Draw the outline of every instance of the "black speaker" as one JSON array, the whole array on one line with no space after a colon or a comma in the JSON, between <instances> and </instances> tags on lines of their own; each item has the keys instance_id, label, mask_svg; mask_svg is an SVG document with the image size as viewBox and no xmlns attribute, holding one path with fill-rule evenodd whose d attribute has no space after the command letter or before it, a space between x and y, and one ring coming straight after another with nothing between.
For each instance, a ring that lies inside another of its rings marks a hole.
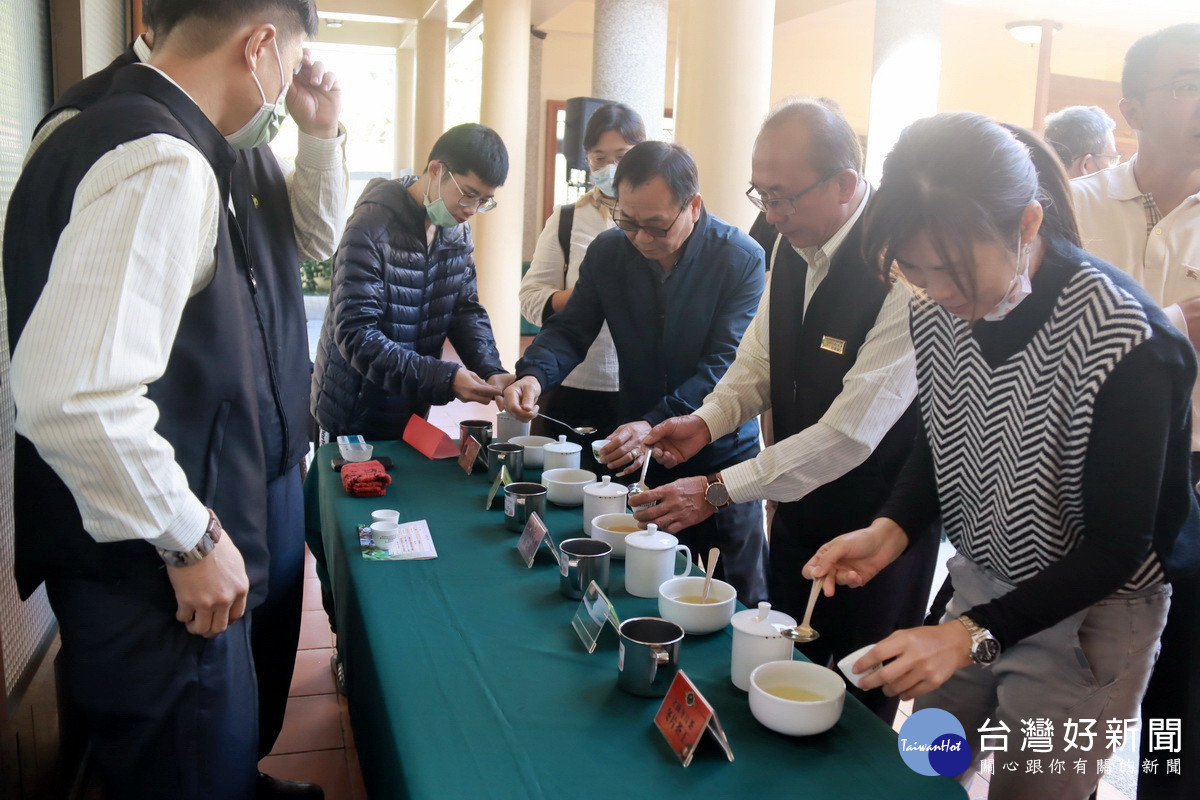
<instances>
[{"instance_id":1,"label":"black speaker","mask_svg":"<svg viewBox=\"0 0 1200 800\"><path fill-rule=\"evenodd\" d=\"M612 101L591 97L577 97L566 100L563 151L568 170L582 170L586 175L588 168L583 142L585 129L592 114L601 106Z\"/></svg>"}]
</instances>

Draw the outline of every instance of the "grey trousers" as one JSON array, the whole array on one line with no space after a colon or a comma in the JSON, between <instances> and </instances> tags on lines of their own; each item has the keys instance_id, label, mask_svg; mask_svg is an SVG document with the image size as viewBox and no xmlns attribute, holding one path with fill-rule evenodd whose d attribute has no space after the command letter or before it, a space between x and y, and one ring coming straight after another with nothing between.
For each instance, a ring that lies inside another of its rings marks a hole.
<instances>
[{"instance_id":1,"label":"grey trousers","mask_svg":"<svg viewBox=\"0 0 1200 800\"><path fill-rule=\"evenodd\" d=\"M989 800L1029 800L1033 798L1085 800L1102 777L1097 762L1108 759L1116 745L1138 750L1137 731L1123 739L1107 735L1112 720L1133 722L1155 660L1170 601L1170 586L1160 585L1133 595L1114 595L1006 649L991 667L970 666L957 671L944 685L915 701L914 710L932 707L949 711L963 724L974 758L970 769L959 779L966 785L978 769L981 756L994 755L995 768L990 780ZM959 553L948 562L954 589L944 620L953 619L970 608L1009 592L1013 586ZM980 753L985 742L992 750Z\"/></svg>"}]
</instances>

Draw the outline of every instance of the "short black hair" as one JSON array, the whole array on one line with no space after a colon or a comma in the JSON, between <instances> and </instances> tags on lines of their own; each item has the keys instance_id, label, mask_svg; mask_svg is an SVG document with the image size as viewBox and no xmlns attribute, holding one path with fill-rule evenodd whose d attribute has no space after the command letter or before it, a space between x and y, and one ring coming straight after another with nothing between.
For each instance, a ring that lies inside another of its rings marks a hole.
<instances>
[{"instance_id":1,"label":"short black hair","mask_svg":"<svg viewBox=\"0 0 1200 800\"><path fill-rule=\"evenodd\" d=\"M1064 108L1047 116L1045 120L1044 138L1052 147L1067 168L1078 158L1089 155L1098 155L1104 152L1107 134L1115 129L1116 122L1100 107L1077 105Z\"/></svg>"},{"instance_id":2,"label":"short black hair","mask_svg":"<svg viewBox=\"0 0 1200 800\"><path fill-rule=\"evenodd\" d=\"M696 163L687 148L680 144L657 141L645 141L631 148L618 164L614 177L614 185L619 199L622 184L627 183L633 189L661 176L669 188L675 200L681 207L690 201L699 191L698 173Z\"/></svg>"},{"instance_id":3,"label":"short black hair","mask_svg":"<svg viewBox=\"0 0 1200 800\"><path fill-rule=\"evenodd\" d=\"M1154 66L1155 59L1162 48L1171 45L1200 46L1200 23L1181 23L1149 34L1136 41L1126 53L1121 82L1123 96L1128 98L1140 95L1149 90L1150 73Z\"/></svg>"},{"instance_id":4,"label":"short black hair","mask_svg":"<svg viewBox=\"0 0 1200 800\"><path fill-rule=\"evenodd\" d=\"M249 17L267 12L277 15L277 27L285 28L284 32L296 35L302 34L311 38L318 33L318 20L316 7L312 0L143 0L142 11L143 22L154 34L157 39L165 38L180 23L195 18L221 28L230 28L241 23Z\"/></svg>"},{"instance_id":5,"label":"short black hair","mask_svg":"<svg viewBox=\"0 0 1200 800\"><path fill-rule=\"evenodd\" d=\"M478 123L462 123L444 132L434 145L426 162L437 161L443 162L451 172L463 175L472 172L487 185L495 187L502 186L507 178L509 163L508 153L504 142L494 130Z\"/></svg>"},{"instance_id":6,"label":"short black hair","mask_svg":"<svg viewBox=\"0 0 1200 800\"><path fill-rule=\"evenodd\" d=\"M811 98L801 97L787 100L769 113L762 126L763 131L794 119L803 124L808 134L808 145L807 162L809 167L821 177L826 178L844 169L850 169L861 175L863 171L863 150L858 136L836 102L827 98Z\"/></svg>"},{"instance_id":7,"label":"short black hair","mask_svg":"<svg viewBox=\"0 0 1200 800\"><path fill-rule=\"evenodd\" d=\"M596 109L589 118L584 132L583 143L584 150L588 151L595 147L603 134L611 130L616 131L628 143L635 146L646 139L645 127L642 119L636 110L624 103L612 102L603 105Z\"/></svg>"}]
</instances>

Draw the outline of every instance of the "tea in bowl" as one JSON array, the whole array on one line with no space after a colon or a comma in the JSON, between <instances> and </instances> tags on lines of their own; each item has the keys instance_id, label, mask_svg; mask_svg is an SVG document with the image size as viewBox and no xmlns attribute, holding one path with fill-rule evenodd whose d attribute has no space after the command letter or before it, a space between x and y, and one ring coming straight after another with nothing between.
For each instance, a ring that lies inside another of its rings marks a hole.
<instances>
[{"instance_id":1,"label":"tea in bowl","mask_svg":"<svg viewBox=\"0 0 1200 800\"><path fill-rule=\"evenodd\" d=\"M612 548L612 558L624 559L626 552L625 537L631 533L637 532L641 529L632 514L622 512L597 515L592 521L590 533L591 537L608 543Z\"/></svg>"},{"instance_id":2,"label":"tea in bowl","mask_svg":"<svg viewBox=\"0 0 1200 800\"><path fill-rule=\"evenodd\" d=\"M717 632L728 625L735 609L736 601L736 591L732 585L716 579L711 580L708 597L703 599L703 589L706 578L702 576L675 577L661 584L658 593L659 614L663 618L679 624L688 634L699 635Z\"/></svg>"},{"instance_id":3,"label":"tea in bowl","mask_svg":"<svg viewBox=\"0 0 1200 800\"><path fill-rule=\"evenodd\" d=\"M596 475L590 471L573 468L559 468L543 471L541 483L547 487L547 498L550 502L560 506L581 506L584 501L584 495L583 488L587 485L596 482Z\"/></svg>"},{"instance_id":4,"label":"tea in bowl","mask_svg":"<svg viewBox=\"0 0 1200 800\"><path fill-rule=\"evenodd\" d=\"M799 736L821 733L833 727L841 717L846 691L845 681L831 670L806 661L772 661L761 665L752 672L750 678L749 704L753 716L767 728L786 735Z\"/></svg>"}]
</instances>

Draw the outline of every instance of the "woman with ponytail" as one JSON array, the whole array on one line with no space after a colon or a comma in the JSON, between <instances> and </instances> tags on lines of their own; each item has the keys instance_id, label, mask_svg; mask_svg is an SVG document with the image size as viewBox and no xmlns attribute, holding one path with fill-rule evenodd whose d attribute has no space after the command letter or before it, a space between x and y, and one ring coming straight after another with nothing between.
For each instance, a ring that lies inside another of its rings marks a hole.
<instances>
[{"instance_id":1,"label":"woman with ponytail","mask_svg":"<svg viewBox=\"0 0 1200 800\"><path fill-rule=\"evenodd\" d=\"M948 564L954 590L941 624L894 632L856 663L859 672L883 663L860 684L951 712L963 724L972 755L964 782L979 765L981 736L1006 738L990 783L990 798L1086 798L1100 780L1096 765L1122 740L1108 730L1136 717L1169 605L1171 574L1197 539L1197 505L1190 478L1190 392L1197 370L1192 348L1139 286L1120 271L1081 250L1064 172L1045 144L1033 134L969 113L947 113L916 122L904 132L885 164L881 186L866 213L864 251L886 281L898 274L918 289L911 313L924 430L891 496L871 526L833 539L804 567L808 577L827 576L825 588L862 586L910 545L908 532L926 531L939 514L957 553Z\"/></svg>"}]
</instances>

